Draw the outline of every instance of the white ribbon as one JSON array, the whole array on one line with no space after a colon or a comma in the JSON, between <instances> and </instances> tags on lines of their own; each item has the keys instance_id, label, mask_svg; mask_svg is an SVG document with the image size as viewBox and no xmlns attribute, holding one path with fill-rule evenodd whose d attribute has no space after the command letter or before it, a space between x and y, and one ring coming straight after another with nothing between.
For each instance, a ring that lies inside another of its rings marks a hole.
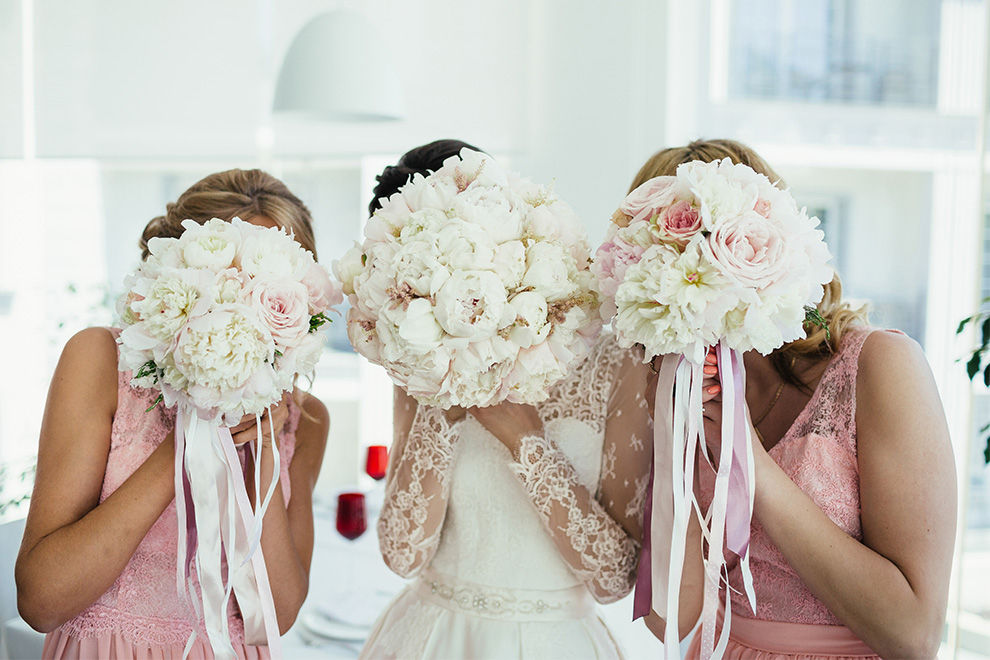
<instances>
[{"instance_id":1,"label":"white ribbon","mask_svg":"<svg viewBox=\"0 0 990 660\"><path fill-rule=\"evenodd\" d=\"M175 497L178 525L177 564L177 587L180 597L191 602L196 621L183 655L187 658L197 635L198 621L202 618L213 653L218 660L232 660L236 655L230 641L227 610L231 593L235 591L245 626L245 643L268 645L272 659L281 659L280 638L269 581L260 542L263 517L278 485L280 458L274 439L274 427L269 413L269 422L273 440L273 474L268 491L259 506L252 507L246 491L243 472L229 429L220 426L218 420L202 420L196 412L180 405L177 413L175 434L176 454ZM189 553L193 549L202 596L202 609L190 586ZM256 493L260 490L260 452L257 444L253 447ZM227 574L225 579L221 562L223 556L227 556ZM261 421L258 417L258 438L261 439Z\"/></svg>"}]
</instances>

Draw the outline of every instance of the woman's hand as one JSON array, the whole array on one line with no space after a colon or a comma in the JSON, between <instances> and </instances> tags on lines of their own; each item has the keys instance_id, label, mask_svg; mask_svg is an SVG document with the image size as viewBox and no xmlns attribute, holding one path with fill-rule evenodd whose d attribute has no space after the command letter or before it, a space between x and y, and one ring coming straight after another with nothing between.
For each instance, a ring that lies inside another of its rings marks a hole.
<instances>
[{"instance_id":1,"label":"woman's hand","mask_svg":"<svg viewBox=\"0 0 990 660\"><path fill-rule=\"evenodd\" d=\"M262 447L271 447L272 437L272 426L277 437L281 432L288 417L288 408L285 397L289 395L283 395L282 400L276 405L271 407L271 423L269 423L269 410L265 411L261 418L262 440ZM258 435L258 426L256 417L252 415L245 415L238 424L230 429L234 445L238 447L244 444L257 439Z\"/></svg>"},{"instance_id":2,"label":"woman's hand","mask_svg":"<svg viewBox=\"0 0 990 660\"><path fill-rule=\"evenodd\" d=\"M535 407L531 405L504 402L495 406L481 408L472 406L467 412L472 416L493 435L501 441L515 456L523 438L529 436L543 436L543 424Z\"/></svg>"}]
</instances>

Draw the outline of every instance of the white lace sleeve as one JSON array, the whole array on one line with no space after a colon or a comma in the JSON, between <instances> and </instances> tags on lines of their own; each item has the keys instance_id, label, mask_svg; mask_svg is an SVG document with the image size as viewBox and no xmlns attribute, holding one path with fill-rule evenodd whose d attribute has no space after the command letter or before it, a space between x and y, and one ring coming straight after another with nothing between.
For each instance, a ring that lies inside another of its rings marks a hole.
<instances>
[{"instance_id":1,"label":"white lace sleeve","mask_svg":"<svg viewBox=\"0 0 990 660\"><path fill-rule=\"evenodd\" d=\"M420 406L400 389L396 387L394 403L394 436L385 489L385 497L377 527L381 552L386 563L393 571L404 577L413 576L428 564L436 551L444 521L449 493L449 473L457 432L440 409Z\"/></svg>"},{"instance_id":2,"label":"white lace sleeve","mask_svg":"<svg viewBox=\"0 0 990 660\"><path fill-rule=\"evenodd\" d=\"M599 602L613 602L628 594L635 582L642 527L643 507L650 465L649 442L652 427L644 396L646 385L646 367L628 351L623 351L612 343L594 356L600 361L592 373L608 381L586 384L601 391L600 421L604 417L605 437L600 481L596 497L579 483L574 467L560 450L546 438L533 436L524 438L512 468L521 480L565 561L586 585Z\"/></svg>"}]
</instances>

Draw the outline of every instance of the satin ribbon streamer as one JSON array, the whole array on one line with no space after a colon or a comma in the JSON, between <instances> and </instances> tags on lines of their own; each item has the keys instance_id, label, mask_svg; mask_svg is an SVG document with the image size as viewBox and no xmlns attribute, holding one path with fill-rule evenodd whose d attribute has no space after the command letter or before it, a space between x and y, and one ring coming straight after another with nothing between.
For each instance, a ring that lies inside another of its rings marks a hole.
<instances>
[{"instance_id":1,"label":"satin ribbon streamer","mask_svg":"<svg viewBox=\"0 0 990 660\"><path fill-rule=\"evenodd\" d=\"M280 637L269 580L260 541L264 514L274 494L280 472L280 459L270 413L269 423L273 440L273 474L268 490L258 507L252 507L246 491L243 472L229 429L219 425L218 421L201 419L196 412L179 405L176 418L175 441L175 484L178 531L176 585L181 598L191 604L195 621L182 658L187 658L197 635L199 621L203 621L210 645L217 660L233 660L236 655L230 640L227 612L231 592L235 594L244 623L245 642L254 645L267 643L272 659L281 659ZM260 443L254 441L255 493L260 491ZM194 561L201 589L202 603L191 586L191 565ZM261 420L258 416L258 439L262 437ZM226 572L222 565L221 556L227 559Z\"/></svg>"},{"instance_id":2,"label":"satin ribbon streamer","mask_svg":"<svg viewBox=\"0 0 990 660\"><path fill-rule=\"evenodd\" d=\"M686 549L686 538L691 515L696 515L709 550L704 560L705 582L701 632L701 658L721 658L727 645L731 619L731 598L725 597L725 618L717 643L715 637L722 579L728 584L728 574L723 547L739 556L744 587L750 606L755 613L755 596L749 564L749 541L755 491L754 465L749 422L745 399L745 373L741 353L718 343L716 347L722 387L722 412L721 445L712 504L704 514L694 492L696 458L699 452L708 462L701 403L704 366L679 355L664 356L660 367L654 411L654 462L644 521L644 541L634 600L634 619L646 615L652 609L665 619L664 652L665 660L680 660L678 614L681 577Z\"/></svg>"}]
</instances>

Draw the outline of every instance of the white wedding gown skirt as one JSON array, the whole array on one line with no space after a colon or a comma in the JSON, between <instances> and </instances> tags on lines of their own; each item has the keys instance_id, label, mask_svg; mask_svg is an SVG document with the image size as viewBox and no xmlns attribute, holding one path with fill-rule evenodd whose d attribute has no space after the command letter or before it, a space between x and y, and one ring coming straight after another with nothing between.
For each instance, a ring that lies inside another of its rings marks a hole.
<instances>
[{"instance_id":1,"label":"white wedding gown skirt","mask_svg":"<svg viewBox=\"0 0 990 660\"><path fill-rule=\"evenodd\" d=\"M392 602L374 625L360 657L371 659L453 660L462 658L548 660L623 659L620 647L602 620L590 592L566 565L520 483L508 467L511 457L503 445L472 418L465 421L454 453L451 490L440 543L432 562ZM567 454L583 482L594 486L600 473L602 438L586 423L564 418L548 423L545 431Z\"/></svg>"},{"instance_id":2,"label":"white wedding gown skirt","mask_svg":"<svg viewBox=\"0 0 990 660\"><path fill-rule=\"evenodd\" d=\"M432 579L440 576L431 575L421 577L399 594L375 625L362 656L370 658L448 660L458 658L494 659L529 658L538 659L621 658L618 645L598 615L587 591L583 586L557 592L549 591L497 589L460 584L456 587Z\"/></svg>"}]
</instances>

